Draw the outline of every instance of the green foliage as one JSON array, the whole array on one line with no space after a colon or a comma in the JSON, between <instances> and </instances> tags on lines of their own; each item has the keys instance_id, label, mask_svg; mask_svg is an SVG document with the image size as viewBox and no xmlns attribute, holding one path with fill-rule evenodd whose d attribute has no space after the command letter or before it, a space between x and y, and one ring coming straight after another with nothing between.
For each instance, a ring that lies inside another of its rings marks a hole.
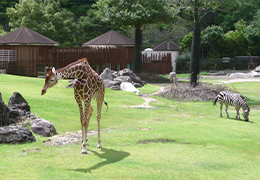
<instances>
[{"instance_id":1,"label":"green foliage","mask_svg":"<svg viewBox=\"0 0 260 180\"><path fill-rule=\"evenodd\" d=\"M95 9L91 9L87 11L87 16L81 16L78 21L77 26L77 30L75 34L75 37L76 35L78 45L82 45L83 43L88 41L108 31L112 29L115 30L119 29L118 28L114 26L113 27L110 23L104 22L102 21L100 17L96 15L96 11Z\"/></svg>"},{"instance_id":2,"label":"green foliage","mask_svg":"<svg viewBox=\"0 0 260 180\"><path fill-rule=\"evenodd\" d=\"M252 49L252 51L256 51L259 52L260 50L260 11L258 11L255 16L254 19L246 29L246 36L248 41L250 45L250 49Z\"/></svg>"},{"instance_id":3,"label":"green foliage","mask_svg":"<svg viewBox=\"0 0 260 180\"><path fill-rule=\"evenodd\" d=\"M176 13L176 12L172 10L170 11L165 5L162 1L147 0L147 1L125 0L100 0L96 3L95 8L96 6L99 10L99 14L103 19L104 21L108 21L112 23L119 24L125 26L133 26L138 29L140 29L144 24L148 24L160 22L160 21L167 22L171 21Z\"/></svg>"},{"instance_id":4,"label":"green foliage","mask_svg":"<svg viewBox=\"0 0 260 180\"><path fill-rule=\"evenodd\" d=\"M227 32L224 36L223 56L229 57L240 56L248 56L248 41L247 41L245 33L246 27L245 21L241 20L235 24L236 30Z\"/></svg>"},{"instance_id":5,"label":"green foliage","mask_svg":"<svg viewBox=\"0 0 260 180\"><path fill-rule=\"evenodd\" d=\"M211 27L207 27L202 33L202 44L203 50L209 51L207 52L214 51L209 55L213 55L213 57L218 57L220 53L220 48L223 44L223 39L224 33L222 28L218 26L209 26ZM206 57L206 52L205 55Z\"/></svg>"},{"instance_id":6,"label":"green foliage","mask_svg":"<svg viewBox=\"0 0 260 180\"><path fill-rule=\"evenodd\" d=\"M0 25L0 37L6 34L6 30L5 32L2 25Z\"/></svg>"},{"instance_id":7,"label":"green foliage","mask_svg":"<svg viewBox=\"0 0 260 180\"><path fill-rule=\"evenodd\" d=\"M9 24L11 28L16 29L22 27L20 26L25 26L36 31L37 32L46 36L62 44L66 42L73 42L73 33L75 32L76 26L73 18L73 14L66 10L61 8L59 1L46 1L42 2L41 0L19 0L19 4L16 4L14 8L7 8L7 13L10 19L10 23Z\"/></svg>"},{"instance_id":8,"label":"green foliage","mask_svg":"<svg viewBox=\"0 0 260 180\"><path fill-rule=\"evenodd\" d=\"M180 51L182 52L186 50L191 51L191 48L193 36L193 32L188 33L185 37L184 37L180 43Z\"/></svg>"}]
</instances>

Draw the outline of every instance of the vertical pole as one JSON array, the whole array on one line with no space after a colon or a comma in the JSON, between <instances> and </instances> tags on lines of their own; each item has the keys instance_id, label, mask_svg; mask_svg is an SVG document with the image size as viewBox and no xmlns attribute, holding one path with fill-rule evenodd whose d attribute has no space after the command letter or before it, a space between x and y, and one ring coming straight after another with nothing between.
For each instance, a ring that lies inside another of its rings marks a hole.
<instances>
[{"instance_id":1,"label":"vertical pole","mask_svg":"<svg viewBox=\"0 0 260 180\"><path fill-rule=\"evenodd\" d=\"M196 86L197 84L197 75L199 74L200 64L200 39L201 29L200 22L195 22L194 27L193 34L192 47L190 63L190 71L191 75L190 76L190 80L191 86Z\"/></svg>"},{"instance_id":2,"label":"vertical pole","mask_svg":"<svg viewBox=\"0 0 260 180\"><path fill-rule=\"evenodd\" d=\"M140 73L142 68L141 50L142 42L142 30L140 28L136 28L135 33L135 43L134 58L134 65L133 69L134 73Z\"/></svg>"}]
</instances>

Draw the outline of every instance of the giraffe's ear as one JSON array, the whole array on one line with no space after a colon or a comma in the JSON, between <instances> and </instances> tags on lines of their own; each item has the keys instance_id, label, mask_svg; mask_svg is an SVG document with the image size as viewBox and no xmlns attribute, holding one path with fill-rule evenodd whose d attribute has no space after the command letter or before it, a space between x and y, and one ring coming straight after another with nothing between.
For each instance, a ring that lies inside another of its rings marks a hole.
<instances>
[{"instance_id":1,"label":"giraffe's ear","mask_svg":"<svg viewBox=\"0 0 260 180\"><path fill-rule=\"evenodd\" d=\"M52 70L53 73L55 73L55 67L53 67Z\"/></svg>"}]
</instances>

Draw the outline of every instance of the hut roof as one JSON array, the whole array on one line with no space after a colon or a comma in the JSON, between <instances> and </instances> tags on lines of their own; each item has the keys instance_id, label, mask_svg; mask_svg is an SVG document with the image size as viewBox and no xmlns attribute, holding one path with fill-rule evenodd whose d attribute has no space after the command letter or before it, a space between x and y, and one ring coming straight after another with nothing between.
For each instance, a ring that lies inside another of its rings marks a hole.
<instances>
[{"instance_id":1,"label":"hut roof","mask_svg":"<svg viewBox=\"0 0 260 180\"><path fill-rule=\"evenodd\" d=\"M107 46L111 45L120 46L134 46L134 41L131 39L113 30L111 30L107 32L87 42L86 42L82 45L83 47L90 46Z\"/></svg>"},{"instance_id":2,"label":"hut roof","mask_svg":"<svg viewBox=\"0 0 260 180\"><path fill-rule=\"evenodd\" d=\"M167 40L157 45L152 48L154 51L179 51L179 46L175 43L169 40Z\"/></svg>"},{"instance_id":3,"label":"hut roof","mask_svg":"<svg viewBox=\"0 0 260 180\"><path fill-rule=\"evenodd\" d=\"M1 37L0 38L0 44L4 44L17 45L24 44L43 45L58 46L59 43L48 38L24 26L20 28L5 35Z\"/></svg>"}]
</instances>

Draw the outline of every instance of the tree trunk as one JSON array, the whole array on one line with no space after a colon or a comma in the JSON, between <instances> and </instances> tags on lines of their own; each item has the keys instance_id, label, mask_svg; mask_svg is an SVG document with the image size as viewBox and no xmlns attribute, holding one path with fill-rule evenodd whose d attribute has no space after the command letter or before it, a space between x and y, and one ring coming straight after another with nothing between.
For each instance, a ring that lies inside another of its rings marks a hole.
<instances>
[{"instance_id":1,"label":"tree trunk","mask_svg":"<svg viewBox=\"0 0 260 180\"><path fill-rule=\"evenodd\" d=\"M190 74L191 72L190 78L190 82L191 86L195 87L197 84L197 75L199 74L200 66L200 39L201 29L200 22L195 22L194 26L193 35L192 46L191 51L190 68Z\"/></svg>"},{"instance_id":2,"label":"tree trunk","mask_svg":"<svg viewBox=\"0 0 260 180\"><path fill-rule=\"evenodd\" d=\"M135 44L134 57L134 61L133 72L136 73L140 73L142 68L141 49L142 51L142 30L140 28L136 28L135 31Z\"/></svg>"}]
</instances>

